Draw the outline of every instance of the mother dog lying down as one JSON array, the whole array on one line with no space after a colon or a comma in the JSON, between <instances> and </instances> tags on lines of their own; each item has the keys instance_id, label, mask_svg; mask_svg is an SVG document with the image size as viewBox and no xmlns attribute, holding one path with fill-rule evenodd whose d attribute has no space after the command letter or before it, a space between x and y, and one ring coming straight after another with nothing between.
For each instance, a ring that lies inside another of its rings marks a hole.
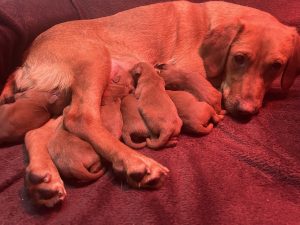
<instances>
[{"instance_id":1,"label":"mother dog lying down","mask_svg":"<svg viewBox=\"0 0 300 225\"><path fill-rule=\"evenodd\" d=\"M184 88L189 90L200 100L205 101L214 107L217 112L221 110L221 94L208 82L198 82L204 77L221 87L225 108L234 115L238 114L247 115L255 114L261 106L265 92L276 77L282 76L282 89L288 90L299 70L299 36L294 28L283 25L270 15L255 9L222 2L211 2L200 4L185 2L170 2L141 7L123 12L110 17L92 20L63 23L52 28L39 36L33 43L26 56L21 68L23 72L16 75L16 86L18 90L26 90L32 88L43 91L72 90L72 100L69 108L65 109L63 113L65 128L76 135L92 144L96 152L111 162L114 169L127 175L128 182L134 186L143 187L155 184L161 183L168 170L162 165L132 150L120 142L104 129L102 124L98 106L112 70L112 61L128 71L137 62L143 61L156 64L174 61L177 68L185 70L184 76L171 86L179 89ZM44 158L44 154L40 155L34 144L27 149L35 153L35 158ZM164 77L167 83L172 78Z\"/></svg>"}]
</instances>

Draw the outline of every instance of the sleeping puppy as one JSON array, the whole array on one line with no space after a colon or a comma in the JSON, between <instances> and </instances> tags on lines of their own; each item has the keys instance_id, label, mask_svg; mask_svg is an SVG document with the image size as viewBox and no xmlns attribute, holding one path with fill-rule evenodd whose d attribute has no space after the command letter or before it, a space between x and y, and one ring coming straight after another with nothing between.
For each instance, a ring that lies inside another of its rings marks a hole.
<instances>
[{"instance_id":1,"label":"sleeping puppy","mask_svg":"<svg viewBox=\"0 0 300 225\"><path fill-rule=\"evenodd\" d=\"M210 133L213 128L213 123L210 122L219 123L223 119L224 115L218 115L215 111L210 105L205 102L201 102L196 99L193 95L187 92L183 91L174 91L166 90L171 99L174 103L177 109L177 111L183 123L183 131L194 134L206 134ZM221 112L224 113L224 111Z\"/></svg>"},{"instance_id":2,"label":"sleeping puppy","mask_svg":"<svg viewBox=\"0 0 300 225\"><path fill-rule=\"evenodd\" d=\"M120 139L122 135L123 120L121 110L121 99L126 96L134 90L133 81L131 74L127 71L126 71L120 66L116 65L112 74L114 74L109 83L103 94L101 102L100 110L101 118L103 125L112 135L118 139Z\"/></svg>"},{"instance_id":3,"label":"sleeping puppy","mask_svg":"<svg viewBox=\"0 0 300 225\"><path fill-rule=\"evenodd\" d=\"M206 78L205 78L199 74L199 71L190 71L189 68L181 68L177 66L175 61L171 61L166 63L157 63L154 68L157 69L158 74L164 79L165 83L165 87L167 90L182 91L186 91L190 93L195 96L198 101L202 101L209 102L216 112L219 113L222 111L221 106L221 93L217 90L211 86L211 84L207 82ZM206 92L210 95L205 94Z\"/></svg>"},{"instance_id":4,"label":"sleeping puppy","mask_svg":"<svg viewBox=\"0 0 300 225\"><path fill-rule=\"evenodd\" d=\"M145 147L147 145L146 141L147 140L145 139L150 137L150 133L143 120L143 119L140 114L138 108L138 102L135 96L131 94L122 99L121 108L121 109L123 120L122 138L124 142L124 143L133 148L138 149ZM133 141L136 140L142 140L143 141L138 143Z\"/></svg>"},{"instance_id":5,"label":"sleeping puppy","mask_svg":"<svg viewBox=\"0 0 300 225\"><path fill-rule=\"evenodd\" d=\"M186 82L191 82L190 77L197 77L196 73L193 75L189 73L184 69L177 68L175 64L170 62L166 64L158 64L154 66L158 70L158 74L164 79L165 83L165 88L169 90L167 92L174 103L177 109L179 115L183 122L183 130L190 133L197 134L208 134L213 128L213 123L210 123L210 121L217 123L223 118L224 110L217 110L208 104L202 96L196 93L201 93L201 90L205 90L210 91L206 83L201 81L198 76L197 85L190 85Z\"/></svg>"},{"instance_id":6,"label":"sleeping puppy","mask_svg":"<svg viewBox=\"0 0 300 225\"><path fill-rule=\"evenodd\" d=\"M118 139L120 139L122 135L123 119L122 120L121 107L121 99L119 98L115 98L117 99L112 99L109 101L106 100L105 103L101 104L100 108L101 118L103 125L112 135Z\"/></svg>"},{"instance_id":7,"label":"sleeping puppy","mask_svg":"<svg viewBox=\"0 0 300 225\"><path fill-rule=\"evenodd\" d=\"M151 148L156 149L166 146L173 146L176 144L176 140L172 137L177 137L181 131L182 122L178 115L175 105L167 94L165 90L165 83L162 78L158 75L156 71L152 65L144 62L142 62L135 65L131 72L137 85L135 91L135 95L138 100L138 109L149 130L151 134L151 138L146 138L147 146Z\"/></svg>"},{"instance_id":8,"label":"sleeping puppy","mask_svg":"<svg viewBox=\"0 0 300 225\"><path fill-rule=\"evenodd\" d=\"M48 91L41 91L33 89L28 90L11 96L5 96L6 101L2 102L7 104L1 104L0 117L1 124L0 135L0 142L1 144L9 142L18 142L23 139L26 132L33 129L41 126L45 123L52 117L54 117L60 114L65 106L69 103L70 97L68 93L63 91L62 92L56 91L46 92Z\"/></svg>"},{"instance_id":9,"label":"sleeping puppy","mask_svg":"<svg viewBox=\"0 0 300 225\"><path fill-rule=\"evenodd\" d=\"M62 115L56 119L53 119L48 122L48 128L52 131L52 135L49 138L48 149L49 153L61 176L64 178L75 180L81 182L88 182L93 181L99 178L103 175L105 171L103 168L102 163L100 157L94 150L90 144L82 140L76 136L64 130L62 122ZM42 128L39 132L43 132Z\"/></svg>"}]
</instances>

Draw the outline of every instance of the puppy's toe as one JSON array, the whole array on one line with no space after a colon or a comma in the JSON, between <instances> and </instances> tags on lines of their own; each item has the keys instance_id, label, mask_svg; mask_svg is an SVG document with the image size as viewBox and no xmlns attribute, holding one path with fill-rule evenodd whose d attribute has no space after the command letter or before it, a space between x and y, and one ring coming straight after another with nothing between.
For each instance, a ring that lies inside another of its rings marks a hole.
<instances>
[{"instance_id":1,"label":"puppy's toe","mask_svg":"<svg viewBox=\"0 0 300 225\"><path fill-rule=\"evenodd\" d=\"M216 124L217 124L224 119L224 115L222 114L214 114L212 117L212 122Z\"/></svg>"},{"instance_id":2,"label":"puppy's toe","mask_svg":"<svg viewBox=\"0 0 300 225\"><path fill-rule=\"evenodd\" d=\"M97 162L93 164L88 168L89 172L93 173L97 173L103 169L103 167L100 161Z\"/></svg>"}]
</instances>

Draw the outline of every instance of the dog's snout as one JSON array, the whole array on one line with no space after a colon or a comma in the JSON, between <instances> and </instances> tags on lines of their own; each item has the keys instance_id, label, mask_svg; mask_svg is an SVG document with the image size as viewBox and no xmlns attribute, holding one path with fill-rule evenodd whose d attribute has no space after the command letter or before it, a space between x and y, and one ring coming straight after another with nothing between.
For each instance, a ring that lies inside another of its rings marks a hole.
<instances>
[{"instance_id":1,"label":"dog's snout","mask_svg":"<svg viewBox=\"0 0 300 225\"><path fill-rule=\"evenodd\" d=\"M245 117L249 117L253 115L258 113L258 107L257 107L252 103L248 102L244 101L246 102L239 102L236 106L236 110L235 110L238 115Z\"/></svg>"}]
</instances>

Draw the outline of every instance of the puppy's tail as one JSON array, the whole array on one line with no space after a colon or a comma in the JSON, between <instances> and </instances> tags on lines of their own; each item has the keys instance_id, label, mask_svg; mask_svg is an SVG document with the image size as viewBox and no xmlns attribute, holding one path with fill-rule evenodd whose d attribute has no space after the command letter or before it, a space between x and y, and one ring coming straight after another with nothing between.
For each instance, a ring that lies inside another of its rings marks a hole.
<instances>
[{"instance_id":1,"label":"puppy's tail","mask_svg":"<svg viewBox=\"0 0 300 225\"><path fill-rule=\"evenodd\" d=\"M199 135L205 135L209 134L212 130L214 126L211 122L209 125L205 126L202 125L202 124L198 126L196 127L198 128L192 128L190 131L190 132L195 133Z\"/></svg>"},{"instance_id":2,"label":"puppy's tail","mask_svg":"<svg viewBox=\"0 0 300 225\"><path fill-rule=\"evenodd\" d=\"M165 146L169 140L172 134L172 133L166 130L162 130L160 133L160 134L159 138L155 139L146 138L148 139L146 139L147 145L148 147L153 149L157 149L161 148Z\"/></svg>"},{"instance_id":3,"label":"puppy's tail","mask_svg":"<svg viewBox=\"0 0 300 225\"><path fill-rule=\"evenodd\" d=\"M133 142L129 133L127 132L123 132L122 134L122 138L125 144L135 149L140 149L146 147L147 143L146 145L146 140L145 142L137 143Z\"/></svg>"},{"instance_id":4,"label":"puppy's tail","mask_svg":"<svg viewBox=\"0 0 300 225\"><path fill-rule=\"evenodd\" d=\"M102 168L100 163L96 163L88 169L83 165L80 166L80 168L73 169L73 170L69 172L72 174L68 175L65 175L69 178L71 177L81 182L90 182L94 181L98 179L105 173L106 170L103 166Z\"/></svg>"}]
</instances>

